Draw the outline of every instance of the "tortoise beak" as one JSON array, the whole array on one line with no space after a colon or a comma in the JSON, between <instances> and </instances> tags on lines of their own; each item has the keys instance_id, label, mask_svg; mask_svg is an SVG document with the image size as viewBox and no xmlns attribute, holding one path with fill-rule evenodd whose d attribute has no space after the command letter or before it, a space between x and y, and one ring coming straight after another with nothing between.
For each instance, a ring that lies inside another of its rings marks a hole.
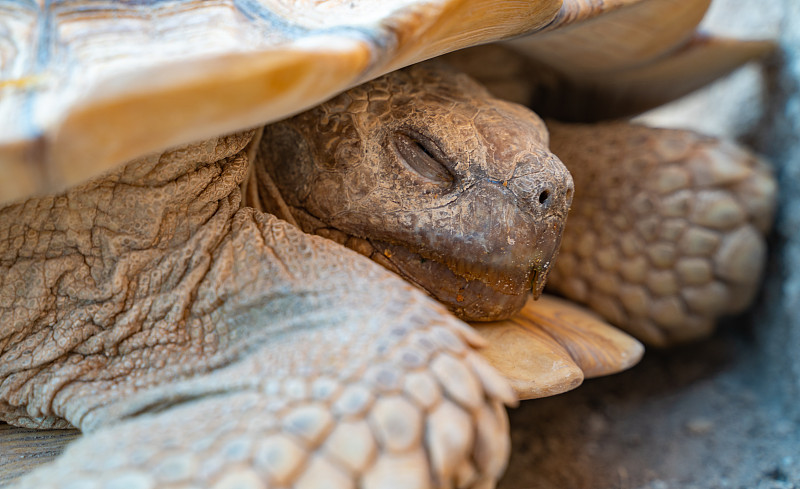
<instances>
[{"instance_id":1,"label":"tortoise beak","mask_svg":"<svg viewBox=\"0 0 800 489\"><path fill-rule=\"evenodd\" d=\"M538 269L534 269L531 284L531 292L534 299L538 299L543 293L552 263L554 262L555 256L553 256L551 260L542 265L542 267Z\"/></svg>"},{"instance_id":2,"label":"tortoise beak","mask_svg":"<svg viewBox=\"0 0 800 489\"><path fill-rule=\"evenodd\" d=\"M543 292L544 287L546 283L546 271L534 270L534 273L532 281L532 286L531 291L534 299L538 299Z\"/></svg>"},{"instance_id":3,"label":"tortoise beak","mask_svg":"<svg viewBox=\"0 0 800 489\"><path fill-rule=\"evenodd\" d=\"M536 264L532 269L531 286L531 291L534 299L538 299L543 292L551 268L557 257L563 232L563 228L565 223L565 217L557 219L551 219L538 241L537 248L538 253Z\"/></svg>"}]
</instances>

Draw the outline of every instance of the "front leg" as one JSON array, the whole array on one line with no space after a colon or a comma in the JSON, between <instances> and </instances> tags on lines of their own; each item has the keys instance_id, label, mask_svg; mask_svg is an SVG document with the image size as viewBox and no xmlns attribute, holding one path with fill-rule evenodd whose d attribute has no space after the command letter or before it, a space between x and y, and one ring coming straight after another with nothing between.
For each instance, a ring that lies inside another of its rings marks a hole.
<instances>
[{"instance_id":1,"label":"front leg","mask_svg":"<svg viewBox=\"0 0 800 489\"><path fill-rule=\"evenodd\" d=\"M611 322L650 344L665 346L708 336L719 317L742 312L755 298L766 263L767 248L765 235L771 226L775 205L776 183L768 164L737 145L683 130L661 129L619 122L590 125L550 122L551 146L574 174L576 193L562 247L549 284L552 289L577 302L586 303Z\"/></svg>"},{"instance_id":2,"label":"front leg","mask_svg":"<svg viewBox=\"0 0 800 489\"><path fill-rule=\"evenodd\" d=\"M119 256L111 274L110 297L124 296L123 306L109 325L90 324L78 330L93 332L69 349L52 353L56 360L37 364L35 373L21 369L14 373L27 379L20 388L3 392L17 420L38 421L62 417L88 433L55 462L21 480L18 487L180 487L475 487L492 486L502 470L508 453L507 422L501 402L514 400L507 386L467 345L478 342L476 335L419 292L371 262L327 240L306 235L274 217L238 207L237 189L246 168L241 152L212 163L193 166L192 175L210 166L219 168L201 191L162 193L178 200L193 195L181 218L198 226L181 234L168 226L179 221L165 212L152 221L138 221L140 227L159 223L155 249L128 250ZM2 364L16 352L29 338L24 336L3 349ZM88 306L76 298L70 308L58 307L58 314L67 316ZM70 333L57 319L48 328L39 327L47 340L54 330ZM147 172L167 175L169 167L157 166ZM188 208L206 213L199 219Z\"/></svg>"}]
</instances>

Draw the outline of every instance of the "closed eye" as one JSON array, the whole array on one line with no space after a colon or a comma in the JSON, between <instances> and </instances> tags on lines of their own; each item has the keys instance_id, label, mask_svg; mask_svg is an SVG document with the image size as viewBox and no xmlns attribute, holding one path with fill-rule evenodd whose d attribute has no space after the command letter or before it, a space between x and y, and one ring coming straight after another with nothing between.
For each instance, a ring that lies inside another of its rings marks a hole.
<instances>
[{"instance_id":1,"label":"closed eye","mask_svg":"<svg viewBox=\"0 0 800 489\"><path fill-rule=\"evenodd\" d=\"M416 135L412 136L404 133L396 133L394 139L394 145L402 161L412 170L433 183L442 186L449 186L454 182L455 177L441 161L441 157L436 154L439 152L432 143Z\"/></svg>"}]
</instances>

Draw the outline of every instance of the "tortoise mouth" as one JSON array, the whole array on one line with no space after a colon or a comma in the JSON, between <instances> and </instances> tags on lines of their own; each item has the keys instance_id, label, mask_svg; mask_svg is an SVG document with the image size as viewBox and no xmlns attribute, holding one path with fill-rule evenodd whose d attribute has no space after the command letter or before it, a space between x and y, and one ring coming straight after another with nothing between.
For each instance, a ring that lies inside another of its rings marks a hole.
<instances>
[{"instance_id":1,"label":"tortoise mouth","mask_svg":"<svg viewBox=\"0 0 800 489\"><path fill-rule=\"evenodd\" d=\"M462 319L470 321L492 321L506 319L517 313L526 303L529 291L533 290L534 296L538 297L543 289L549 267L550 260L546 261L546 266L533 267L524 271L513 280L509 278L508 274L484 267L475 268L474 263L461 266L453 264L448 265L415 252L403 245L374 240L369 240L375 251L372 255L372 259L398 274L408 281L427 291L430 295L447 306L451 311ZM452 268L469 268L469 273L455 273Z\"/></svg>"}]
</instances>

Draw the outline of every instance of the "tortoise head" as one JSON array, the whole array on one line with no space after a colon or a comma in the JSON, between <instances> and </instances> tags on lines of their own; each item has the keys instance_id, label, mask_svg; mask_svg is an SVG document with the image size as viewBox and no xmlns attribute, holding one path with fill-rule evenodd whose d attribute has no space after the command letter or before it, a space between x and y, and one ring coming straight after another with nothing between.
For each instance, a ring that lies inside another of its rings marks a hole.
<instances>
[{"instance_id":1,"label":"tortoise head","mask_svg":"<svg viewBox=\"0 0 800 489\"><path fill-rule=\"evenodd\" d=\"M522 307L530 289L538 297L557 252L573 191L572 178L561 162L547 149L548 137L543 121L527 108L497 99L470 78L439 65L425 64L390 74L349 91L305 113L265 128L257 165L261 178L259 194L266 203L282 199L296 222L303 230L331 238L376 260L426 290L465 320L492 320L510 316ZM270 187L283 197L268 196Z\"/></svg>"}]
</instances>

